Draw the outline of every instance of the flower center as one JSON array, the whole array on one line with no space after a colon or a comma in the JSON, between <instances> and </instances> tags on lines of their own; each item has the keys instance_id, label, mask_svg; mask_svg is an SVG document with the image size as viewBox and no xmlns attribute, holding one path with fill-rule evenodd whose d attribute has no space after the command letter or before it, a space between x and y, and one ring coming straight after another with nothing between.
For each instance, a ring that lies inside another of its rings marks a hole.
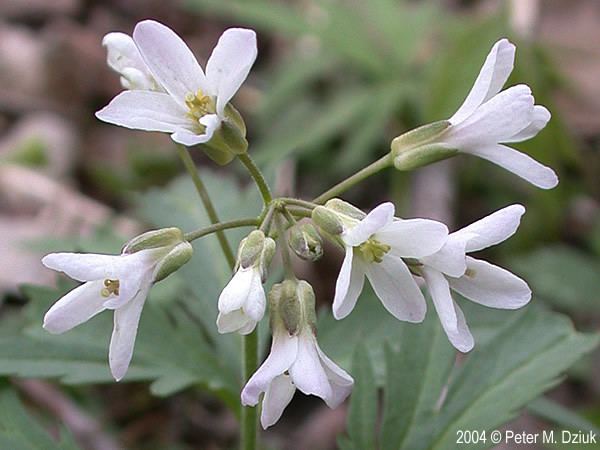
<instances>
[{"instance_id":1,"label":"flower center","mask_svg":"<svg viewBox=\"0 0 600 450\"><path fill-rule=\"evenodd\" d=\"M385 254L391 249L391 247L376 240L377 239L370 238L365 242L361 244L358 248L364 258L370 263L376 262L377 263L381 263Z\"/></svg>"},{"instance_id":2,"label":"flower center","mask_svg":"<svg viewBox=\"0 0 600 450\"><path fill-rule=\"evenodd\" d=\"M200 88L195 94L191 92L187 93L185 97L185 103L188 109L187 116L197 123L200 118L208 114L215 114L216 110L215 102L210 96L204 95Z\"/></svg>"},{"instance_id":3,"label":"flower center","mask_svg":"<svg viewBox=\"0 0 600 450\"><path fill-rule=\"evenodd\" d=\"M119 296L119 288L120 284L119 280L104 279L104 286L105 286L101 291L101 295L106 298L110 296L111 295Z\"/></svg>"}]
</instances>

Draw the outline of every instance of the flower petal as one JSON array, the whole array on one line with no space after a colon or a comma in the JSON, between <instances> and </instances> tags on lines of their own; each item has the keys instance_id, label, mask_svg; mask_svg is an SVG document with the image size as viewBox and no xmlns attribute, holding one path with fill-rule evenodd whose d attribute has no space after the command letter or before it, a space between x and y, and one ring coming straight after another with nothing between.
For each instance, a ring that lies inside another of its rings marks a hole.
<instances>
[{"instance_id":1,"label":"flower petal","mask_svg":"<svg viewBox=\"0 0 600 450\"><path fill-rule=\"evenodd\" d=\"M243 335L248 334L253 331L257 323L257 322L253 320L240 309L225 313L219 313L216 322L219 333L223 334L235 332L238 332Z\"/></svg>"},{"instance_id":2,"label":"flower petal","mask_svg":"<svg viewBox=\"0 0 600 450\"><path fill-rule=\"evenodd\" d=\"M264 430L276 423L280 418L284 410L293 398L296 388L291 381L289 376L284 374L274 378L267 389L262 403L261 424Z\"/></svg>"},{"instance_id":3,"label":"flower petal","mask_svg":"<svg viewBox=\"0 0 600 450\"><path fill-rule=\"evenodd\" d=\"M468 233L457 234L456 232L450 234L444 246L437 252L431 255L420 258L420 260L423 264L452 277L459 277L463 275L466 270L466 245L469 239L476 237Z\"/></svg>"},{"instance_id":4,"label":"flower petal","mask_svg":"<svg viewBox=\"0 0 600 450\"><path fill-rule=\"evenodd\" d=\"M472 88L464 102L454 115L450 118L450 122L455 125L463 121L475 111L479 106L498 93L506 82L513 68L516 47L506 39L500 39L492 48Z\"/></svg>"},{"instance_id":5,"label":"flower petal","mask_svg":"<svg viewBox=\"0 0 600 450\"><path fill-rule=\"evenodd\" d=\"M322 365L329 380L332 389L332 393L331 397L324 399L327 405L331 408L337 408L348 396L351 392L354 382L353 378L324 354L317 343L316 349Z\"/></svg>"},{"instance_id":6,"label":"flower petal","mask_svg":"<svg viewBox=\"0 0 600 450\"><path fill-rule=\"evenodd\" d=\"M519 309L531 300L531 291L526 282L517 276L502 268L481 260L467 257L467 272L462 278L448 280L452 289L470 300L488 307L504 309Z\"/></svg>"},{"instance_id":7,"label":"flower petal","mask_svg":"<svg viewBox=\"0 0 600 450\"><path fill-rule=\"evenodd\" d=\"M117 278L117 274L122 266L123 261L122 256L118 255L87 254L73 253L52 253L43 257L42 262L47 268L58 271L63 272L71 278L81 282Z\"/></svg>"},{"instance_id":8,"label":"flower petal","mask_svg":"<svg viewBox=\"0 0 600 450\"><path fill-rule=\"evenodd\" d=\"M525 213L525 209L522 205L516 204L504 208L493 213L457 231L451 235L454 239L466 241L465 252L471 252L478 251L497 244L506 240L514 234L519 226L522 215Z\"/></svg>"},{"instance_id":9,"label":"flower petal","mask_svg":"<svg viewBox=\"0 0 600 450\"><path fill-rule=\"evenodd\" d=\"M49 332L55 334L63 333L88 320L105 309L103 305L105 298L101 296L101 291L104 286L102 281L90 281L72 290L56 302L48 311L44 317L43 327Z\"/></svg>"},{"instance_id":10,"label":"flower petal","mask_svg":"<svg viewBox=\"0 0 600 450\"><path fill-rule=\"evenodd\" d=\"M550 168L543 165L529 156L507 146L499 144L495 145L485 146L470 150L469 153L480 157L500 166L538 187L544 189L553 189L558 183L558 178L555 172Z\"/></svg>"},{"instance_id":11,"label":"flower petal","mask_svg":"<svg viewBox=\"0 0 600 450\"><path fill-rule=\"evenodd\" d=\"M222 34L207 63L206 74L210 87L211 93L217 97L217 111L221 118L224 114L224 108L238 90L246 78L257 56L256 34L253 30L238 28L229 28Z\"/></svg>"},{"instance_id":12,"label":"flower petal","mask_svg":"<svg viewBox=\"0 0 600 450\"><path fill-rule=\"evenodd\" d=\"M478 147L488 145L506 140L528 127L532 122L534 107L534 99L528 86L524 85L519 85L510 88L498 94L482 105L470 116L462 122L449 128L443 140L447 146L466 152L470 152Z\"/></svg>"},{"instance_id":13,"label":"flower petal","mask_svg":"<svg viewBox=\"0 0 600 450\"><path fill-rule=\"evenodd\" d=\"M417 323L423 321L426 311L426 303L422 293L409 270L405 264L401 259L386 253L381 263L375 263L367 265L367 276L376 294L386 309L395 317L400 320Z\"/></svg>"},{"instance_id":14,"label":"flower petal","mask_svg":"<svg viewBox=\"0 0 600 450\"><path fill-rule=\"evenodd\" d=\"M126 373L133 355L134 346L141 314L148 293L151 285L150 280L147 280L143 287L133 299L122 307L114 310L114 326L109 349L109 363L112 374L116 381L120 381Z\"/></svg>"},{"instance_id":15,"label":"flower petal","mask_svg":"<svg viewBox=\"0 0 600 450\"><path fill-rule=\"evenodd\" d=\"M106 106L96 113L96 117L102 121L132 129L136 129L148 131L173 132L190 129L193 124L186 116L186 111L180 106L166 93L136 90L122 92L118 95Z\"/></svg>"},{"instance_id":16,"label":"flower petal","mask_svg":"<svg viewBox=\"0 0 600 450\"><path fill-rule=\"evenodd\" d=\"M209 142L212 138L215 132L219 127L221 123L221 119L215 114L209 114L200 118L199 122L205 126L203 134L197 134L191 131L184 129L180 129L170 136L176 143L178 143L189 147Z\"/></svg>"},{"instance_id":17,"label":"flower petal","mask_svg":"<svg viewBox=\"0 0 600 450\"><path fill-rule=\"evenodd\" d=\"M315 395L325 400L331 398L332 394L332 389L316 349L316 340L311 331L304 331L298 337L298 350L296 358L289 370L292 381L300 391L307 395Z\"/></svg>"},{"instance_id":18,"label":"flower petal","mask_svg":"<svg viewBox=\"0 0 600 450\"><path fill-rule=\"evenodd\" d=\"M363 264L359 257L353 258L353 247L346 247L346 254L336 282L336 289L332 308L334 317L339 320L347 316L353 310L364 284L365 269Z\"/></svg>"},{"instance_id":19,"label":"flower petal","mask_svg":"<svg viewBox=\"0 0 600 450\"><path fill-rule=\"evenodd\" d=\"M228 313L241 308L245 303L250 291L254 276L252 267L247 269L238 269L230 281L225 287L221 293L218 300L218 306L219 312Z\"/></svg>"},{"instance_id":20,"label":"flower petal","mask_svg":"<svg viewBox=\"0 0 600 450\"><path fill-rule=\"evenodd\" d=\"M506 143L526 141L537 135L548 123L551 117L550 112L543 106L539 105L535 105L534 108L531 124L510 138L502 141L502 142Z\"/></svg>"},{"instance_id":21,"label":"flower petal","mask_svg":"<svg viewBox=\"0 0 600 450\"><path fill-rule=\"evenodd\" d=\"M386 202L376 207L363 219L354 227L346 231L342 235L342 239L348 246L358 246L370 238L373 234L387 226L392 222L395 209L394 205L390 202Z\"/></svg>"},{"instance_id":22,"label":"flower petal","mask_svg":"<svg viewBox=\"0 0 600 450\"><path fill-rule=\"evenodd\" d=\"M258 403L260 394L266 391L273 380L290 368L296 359L298 351L298 336L290 336L284 331L274 331L270 355L251 377L243 389L241 395L242 404L246 406L253 406Z\"/></svg>"},{"instance_id":23,"label":"flower petal","mask_svg":"<svg viewBox=\"0 0 600 450\"><path fill-rule=\"evenodd\" d=\"M260 271L257 268L252 270L253 275L250 286L250 290L243 308L244 313L248 315L254 321L258 322L263 319L266 307L266 298L262 282Z\"/></svg>"},{"instance_id":24,"label":"flower petal","mask_svg":"<svg viewBox=\"0 0 600 450\"><path fill-rule=\"evenodd\" d=\"M180 105L185 105L185 94L190 93L196 93L200 89L206 93L209 87L205 75L192 52L181 38L171 29L155 21L145 19L137 24L133 33L133 38L144 61L155 78Z\"/></svg>"},{"instance_id":25,"label":"flower petal","mask_svg":"<svg viewBox=\"0 0 600 450\"><path fill-rule=\"evenodd\" d=\"M407 220L396 220L377 233L375 238L391 246L391 253L399 257L420 258L434 253L441 249L448 237L448 229L444 224L433 220L423 219L409 219Z\"/></svg>"},{"instance_id":26,"label":"flower petal","mask_svg":"<svg viewBox=\"0 0 600 450\"><path fill-rule=\"evenodd\" d=\"M458 325L458 319L453 304L453 300L451 296L449 284L446 278L439 272L425 267L423 270L423 275L439 318L445 330L456 333Z\"/></svg>"}]
</instances>

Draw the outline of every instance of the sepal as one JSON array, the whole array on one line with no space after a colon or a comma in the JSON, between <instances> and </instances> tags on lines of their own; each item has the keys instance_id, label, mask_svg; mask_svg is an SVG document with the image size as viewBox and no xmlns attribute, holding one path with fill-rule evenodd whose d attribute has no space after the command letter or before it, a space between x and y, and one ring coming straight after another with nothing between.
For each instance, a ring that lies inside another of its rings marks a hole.
<instances>
[{"instance_id":1,"label":"sepal","mask_svg":"<svg viewBox=\"0 0 600 450\"><path fill-rule=\"evenodd\" d=\"M122 252L124 254L131 254L142 250L153 249L177 245L185 240L182 231L174 227L156 230L152 230L144 233L132 239L123 247Z\"/></svg>"},{"instance_id":2,"label":"sepal","mask_svg":"<svg viewBox=\"0 0 600 450\"><path fill-rule=\"evenodd\" d=\"M189 242L185 241L175 246L167 255L160 259L155 268L154 272L153 281L158 282L164 279L187 263L191 258L193 254L193 247Z\"/></svg>"}]
</instances>

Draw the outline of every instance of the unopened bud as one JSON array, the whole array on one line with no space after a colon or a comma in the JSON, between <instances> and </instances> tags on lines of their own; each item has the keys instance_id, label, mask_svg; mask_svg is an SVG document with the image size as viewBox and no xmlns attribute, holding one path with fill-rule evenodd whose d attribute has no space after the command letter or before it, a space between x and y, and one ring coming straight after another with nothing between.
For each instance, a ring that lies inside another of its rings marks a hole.
<instances>
[{"instance_id":1,"label":"unopened bud","mask_svg":"<svg viewBox=\"0 0 600 450\"><path fill-rule=\"evenodd\" d=\"M155 268L153 281L157 282L162 280L180 268L191 259L193 252L192 246L188 241L183 241L174 247L167 255L160 259Z\"/></svg>"},{"instance_id":2,"label":"unopened bud","mask_svg":"<svg viewBox=\"0 0 600 450\"><path fill-rule=\"evenodd\" d=\"M315 224L327 233L335 236L340 234L344 231L344 227L340 217L335 212L324 206L318 206L313 209L311 216L312 219Z\"/></svg>"},{"instance_id":3,"label":"unopened bud","mask_svg":"<svg viewBox=\"0 0 600 450\"><path fill-rule=\"evenodd\" d=\"M175 227L149 231L142 234L130 240L124 247L122 251L123 254L129 254L144 250L172 246L184 241L184 237L181 230Z\"/></svg>"},{"instance_id":4,"label":"unopened bud","mask_svg":"<svg viewBox=\"0 0 600 450\"><path fill-rule=\"evenodd\" d=\"M289 245L296 255L301 258L310 261L316 261L322 256L323 252L322 242L321 238L313 224L309 222L305 222L295 225L290 232Z\"/></svg>"}]
</instances>

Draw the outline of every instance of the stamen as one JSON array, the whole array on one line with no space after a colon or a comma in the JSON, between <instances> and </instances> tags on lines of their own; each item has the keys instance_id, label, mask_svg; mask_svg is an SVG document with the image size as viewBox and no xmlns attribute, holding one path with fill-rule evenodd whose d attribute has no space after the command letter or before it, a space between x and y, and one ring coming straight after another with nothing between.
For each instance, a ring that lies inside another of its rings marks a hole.
<instances>
[{"instance_id":1,"label":"stamen","mask_svg":"<svg viewBox=\"0 0 600 450\"><path fill-rule=\"evenodd\" d=\"M120 284L119 280L117 280L105 279L103 285L104 283L105 288L103 288L100 292L101 296L106 298L110 296L111 294L117 296L119 296L119 290Z\"/></svg>"},{"instance_id":2,"label":"stamen","mask_svg":"<svg viewBox=\"0 0 600 450\"><path fill-rule=\"evenodd\" d=\"M391 248L389 245L380 242L374 239L370 238L365 242L358 247L359 250L367 261L371 263L375 262L377 263L381 263L385 254L389 252Z\"/></svg>"}]
</instances>

